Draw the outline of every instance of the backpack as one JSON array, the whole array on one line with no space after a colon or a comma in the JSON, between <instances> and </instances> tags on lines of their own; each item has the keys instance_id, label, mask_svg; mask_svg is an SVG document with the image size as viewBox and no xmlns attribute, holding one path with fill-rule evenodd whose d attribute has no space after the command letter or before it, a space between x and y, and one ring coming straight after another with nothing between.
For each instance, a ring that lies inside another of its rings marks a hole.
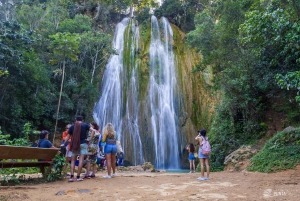
<instances>
[{"instance_id":1,"label":"backpack","mask_svg":"<svg viewBox=\"0 0 300 201\"><path fill-rule=\"evenodd\" d=\"M202 145L201 150L202 148L202 154L206 156L210 155L211 151L211 146L208 140L208 138L202 137L203 141L202 140Z\"/></svg>"}]
</instances>

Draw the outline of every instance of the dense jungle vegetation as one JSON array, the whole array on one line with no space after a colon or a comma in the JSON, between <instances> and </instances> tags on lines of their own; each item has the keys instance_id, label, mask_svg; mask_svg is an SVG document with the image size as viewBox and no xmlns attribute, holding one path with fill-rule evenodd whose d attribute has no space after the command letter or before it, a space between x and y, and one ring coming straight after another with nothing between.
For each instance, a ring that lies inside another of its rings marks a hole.
<instances>
[{"instance_id":1,"label":"dense jungle vegetation","mask_svg":"<svg viewBox=\"0 0 300 201\"><path fill-rule=\"evenodd\" d=\"M203 59L191 73L200 73L208 66L212 66L214 78L214 88L223 92L223 99L217 108L215 117L209 130L213 147L212 163L215 170L222 169L225 156L244 144L254 144L265 135L267 129L265 111L272 110L285 113L284 126L298 126L300 118L299 114L300 66L300 0L165 0L160 7L153 0L0 0L0 126L3 134L10 134L11 139L24 137L23 125L30 124L32 130L43 129L54 131L73 121L76 114L80 114L90 120L92 109L99 96L99 80L110 54L114 53L111 43L115 25L125 16L129 16L134 7L134 15L140 24L148 23L151 9L157 17L164 16L187 34L185 40L186 44L203 55Z\"/></svg>"}]
</instances>

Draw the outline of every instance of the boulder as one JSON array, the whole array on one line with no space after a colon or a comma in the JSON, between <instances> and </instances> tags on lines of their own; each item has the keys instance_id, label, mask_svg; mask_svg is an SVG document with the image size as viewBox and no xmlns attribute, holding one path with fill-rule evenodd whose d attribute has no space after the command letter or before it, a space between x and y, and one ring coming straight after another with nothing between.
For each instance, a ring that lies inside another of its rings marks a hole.
<instances>
[{"instance_id":1,"label":"boulder","mask_svg":"<svg viewBox=\"0 0 300 201\"><path fill-rule=\"evenodd\" d=\"M238 149L230 154L226 157L224 162L225 168L224 170L235 171L240 171L245 170L250 163L250 159L258 152L257 149L254 148L250 146L243 146Z\"/></svg>"}]
</instances>

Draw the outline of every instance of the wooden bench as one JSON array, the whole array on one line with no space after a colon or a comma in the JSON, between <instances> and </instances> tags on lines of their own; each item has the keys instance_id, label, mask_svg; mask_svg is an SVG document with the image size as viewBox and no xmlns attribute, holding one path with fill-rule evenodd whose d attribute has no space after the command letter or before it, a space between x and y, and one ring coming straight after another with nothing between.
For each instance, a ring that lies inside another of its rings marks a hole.
<instances>
[{"instance_id":1,"label":"wooden bench","mask_svg":"<svg viewBox=\"0 0 300 201\"><path fill-rule=\"evenodd\" d=\"M35 147L31 147L13 146L0 145L0 169L3 168L27 167L39 167L43 175L45 173L45 169L44 171L45 166L50 166L52 165L52 161L37 161L39 159L53 159L58 152L58 150L56 149L39 148ZM3 161L3 159L22 159L22 161L15 161L13 160ZM34 160L35 159L36 161L24 161L30 159Z\"/></svg>"}]
</instances>

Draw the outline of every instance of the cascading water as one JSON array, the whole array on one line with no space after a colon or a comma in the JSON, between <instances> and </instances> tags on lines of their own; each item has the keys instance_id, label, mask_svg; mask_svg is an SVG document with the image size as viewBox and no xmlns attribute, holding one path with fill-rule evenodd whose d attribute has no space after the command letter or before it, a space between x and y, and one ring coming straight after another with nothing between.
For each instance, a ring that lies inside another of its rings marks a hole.
<instances>
[{"instance_id":1,"label":"cascading water","mask_svg":"<svg viewBox=\"0 0 300 201\"><path fill-rule=\"evenodd\" d=\"M129 82L129 86L127 91L126 112L123 122L123 127L122 132L128 134L123 141L125 147L131 146L131 163L134 165L139 165L144 163L143 151L141 139L139 133L139 124L138 117L139 113L138 90L139 92L138 85L138 78L136 73L138 65L134 63L134 59L136 52L138 48L139 36L139 30L135 20L131 20L131 25L129 29L128 35L125 35L125 38L130 39L126 41L130 43L126 46L130 49L129 54L130 61L129 64L130 68L132 68L131 74Z\"/></svg>"},{"instance_id":2,"label":"cascading water","mask_svg":"<svg viewBox=\"0 0 300 201\"><path fill-rule=\"evenodd\" d=\"M125 19L117 25L113 42L113 46L117 51L119 55L112 55L108 62L103 76L101 88L101 96L94 109L94 119L102 128L109 122L113 123L117 132L120 136L124 151L125 159L133 165L140 165L147 161L154 163L156 168L163 169L179 169L179 164L180 158L178 136L179 136L178 119L174 107L174 103L175 99L174 95L177 84L173 50L172 49L173 35L171 27L166 18L162 18L159 24L156 17L151 16L151 38L149 50L149 65L147 68L149 71L149 78L147 91L141 91L139 85L146 80L139 80L139 66L136 57L139 51L139 28L134 20ZM141 100L139 94L146 93L147 100Z\"/></svg>"},{"instance_id":3,"label":"cascading water","mask_svg":"<svg viewBox=\"0 0 300 201\"><path fill-rule=\"evenodd\" d=\"M156 158L155 164L157 168L166 168L179 169L179 156L177 131L176 116L173 103L174 99L174 91L177 83L176 80L174 62L174 55L172 49L173 34L171 27L166 18L163 17L160 22L162 29L161 31L156 17L152 16L151 19L151 33L150 56L150 78L149 85L150 87L149 92L152 116L151 117L151 121L153 133Z\"/></svg>"},{"instance_id":4,"label":"cascading water","mask_svg":"<svg viewBox=\"0 0 300 201\"><path fill-rule=\"evenodd\" d=\"M112 55L109 60L107 66L106 64L106 69L103 76L101 90L102 93L100 99L96 104L94 108L94 112L93 116L95 120L101 128L104 128L107 123L112 123L115 129L119 134L122 124L122 119L121 114L123 95L122 83L124 78L122 75L123 71L123 60L124 40L123 36L129 20L128 18L125 18L117 25L113 41L113 48L117 51L118 55Z\"/></svg>"},{"instance_id":5,"label":"cascading water","mask_svg":"<svg viewBox=\"0 0 300 201\"><path fill-rule=\"evenodd\" d=\"M142 143L139 135L138 118L137 82L136 77L136 66L133 67L129 84L128 90L124 92L123 86L127 83L127 73L131 71L124 69L123 61L124 47L124 34L130 20L126 18L117 25L113 41L113 46L119 54L117 55L112 55L109 60L104 73L103 77L101 90L102 92L100 99L95 106L93 115L95 120L103 129L107 123L111 122L114 126L116 131L119 135L119 138L124 148L132 145L131 155L133 156L130 160L134 165L143 164L144 162L144 158L142 154ZM132 30L130 33L134 33L129 36L133 42L129 44L130 48L130 56L132 61L133 59L139 36L138 27L134 23L134 21L130 21ZM125 105L126 109L126 112L124 120L124 127L122 124L124 105L123 101L124 99L124 94L127 94L127 100ZM128 134L127 136L123 136L124 132Z\"/></svg>"}]
</instances>

